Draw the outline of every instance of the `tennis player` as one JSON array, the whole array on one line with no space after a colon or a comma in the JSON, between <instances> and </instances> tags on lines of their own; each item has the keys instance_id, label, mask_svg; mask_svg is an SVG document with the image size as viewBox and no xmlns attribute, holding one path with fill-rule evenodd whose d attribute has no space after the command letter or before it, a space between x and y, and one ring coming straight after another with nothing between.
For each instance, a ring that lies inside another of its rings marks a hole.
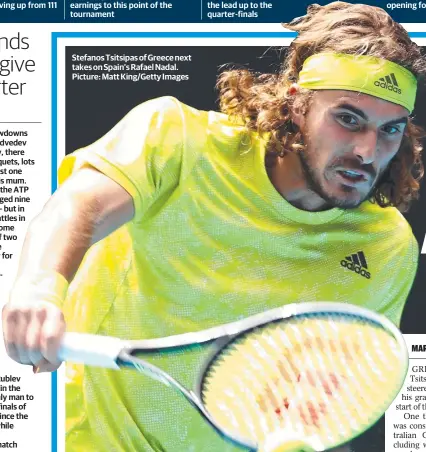
<instances>
[{"instance_id":1,"label":"tennis player","mask_svg":"<svg viewBox=\"0 0 426 452\"><path fill-rule=\"evenodd\" d=\"M14 360L45 372L58 369L57 352L64 329L135 339L151 338L204 329L289 303L321 300L340 301L371 308L398 324L416 272L418 247L409 225L401 214L417 196L422 173L420 133L409 117L415 105L417 78L426 72L425 61L405 30L379 8L338 2L324 6L312 5L305 16L285 25L298 33L278 75L255 75L246 70L223 72L218 82L222 113L198 111L171 97L150 100L133 109L113 129L95 143L66 157L58 173L62 185L31 225L24 246L18 279L3 312L3 330L7 351ZM179 395L138 374L71 365L67 366L67 451L84 452L116 451L227 452L239 449L220 438ZM187 354L152 355L152 361L190 387L204 351L196 348Z\"/></svg>"}]
</instances>

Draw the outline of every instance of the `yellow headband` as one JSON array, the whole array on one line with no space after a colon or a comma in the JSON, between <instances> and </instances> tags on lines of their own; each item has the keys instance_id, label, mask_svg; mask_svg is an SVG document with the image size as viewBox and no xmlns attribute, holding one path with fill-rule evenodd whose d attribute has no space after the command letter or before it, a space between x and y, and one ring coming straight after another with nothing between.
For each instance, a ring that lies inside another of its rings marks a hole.
<instances>
[{"instance_id":1,"label":"yellow headband","mask_svg":"<svg viewBox=\"0 0 426 452\"><path fill-rule=\"evenodd\" d=\"M414 107L417 87L417 80L411 72L397 64L390 61L369 56L332 53L320 53L307 58L299 75L298 85L304 88L315 90L337 89L355 91L371 95L403 106L411 113Z\"/></svg>"}]
</instances>

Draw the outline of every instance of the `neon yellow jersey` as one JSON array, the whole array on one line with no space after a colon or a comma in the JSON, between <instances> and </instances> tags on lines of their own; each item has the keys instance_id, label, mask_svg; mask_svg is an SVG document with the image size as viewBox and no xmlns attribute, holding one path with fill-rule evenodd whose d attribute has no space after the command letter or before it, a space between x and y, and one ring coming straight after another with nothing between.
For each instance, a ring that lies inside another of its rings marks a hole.
<instances>
[{"instance_id":1,"label":"neon yellow jersey","mask_svg":"<svg viewBox=\"0 0 426 452\"><path fill-rule=\"evenodd\" d=\"M298 210L283 199L271 184L264 165L266 140L218 113L198 111L168 96L146 102L135 108L107 134L95 143L65 158L59 172L61 182L72 172L85 165L91 165L122 185L133 196L136 212L135 219L92 247L87 254L70 288L64 308L69 330L110 335L128 339L154 338L212 327L289 303L309 301L341 301L363 306L386 315L397 324L416 271L418 248L410 228L401 214L394 208L382 208L369 202L350 210L333 209L316 213ZM241 450L222 439L179 394L159 383L130 370L116 371L70 365L67 369L67 452L109 451L228 452ZM149 360L167 371L185 386L193 387L199 366L208 350L200 347L184 353L151 356Z\"/></svg>"}]
</instances>

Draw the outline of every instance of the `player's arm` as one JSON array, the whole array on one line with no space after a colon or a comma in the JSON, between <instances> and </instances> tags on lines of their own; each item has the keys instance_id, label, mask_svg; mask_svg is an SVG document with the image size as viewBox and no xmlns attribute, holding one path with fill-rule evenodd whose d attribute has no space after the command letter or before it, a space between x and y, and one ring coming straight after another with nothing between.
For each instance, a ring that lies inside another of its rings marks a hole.
<instances>
[{"instance_id":1,"label":"player's arm","mask_svg":"<svg viewBox=\"0 0 426 452\"><path fill-rule=\"evenodd\" d=\"M23 247L18 275L8 303L4 306L2 316L4 337L7 353L16 361L24 364L37 365L41 371L53 371L60 365L56 359L58 347L65 328L65 324L60 305L64 285L71 281L90 246L133 218L134 208L132 197L120 185L101 173L91 168L83 168L70 177L64 184L51 198L40 213L30 224ZM57 283L45 283L51 276Z\"/></svg>"}]
</instances>

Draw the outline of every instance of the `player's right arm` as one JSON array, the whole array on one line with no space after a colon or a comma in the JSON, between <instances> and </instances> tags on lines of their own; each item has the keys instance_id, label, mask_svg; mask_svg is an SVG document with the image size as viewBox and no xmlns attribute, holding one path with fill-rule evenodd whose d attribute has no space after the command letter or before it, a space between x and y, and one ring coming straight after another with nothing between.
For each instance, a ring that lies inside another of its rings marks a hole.
<instances>
[{"instance_id":1,"label":"player's right arm","mask_svg":"<svg viewBox=\"0 0 426 452\"><path fill-rule=\"evenodd\" d=\"M38 366L41 371L55 370L59 364L56 360L57 352L65 327L61 306L67 292L67 288L90 246L130 220L137 223L148 217L150 209L156 203L164 203L180 183L196 160L195 155L183 165L183 154L186 147L187 123L193 111L169 96L146 101L132 109L113 128L91 145L81 149L66 157L58 171L58 181L65 181L31 224L24 244L18 276L9 300L3 310L3 329L7 352L15 360L21 363Z\"/></svg>"},{"instance_id":2,"label":"player's right arm","mask_svg":"<svg viewBox=\"0 0 426 452\"><path fill-rule=\"evenodd\" d=\"M58 369L57 353L62 336L65 330L65 322L60 306L64 293L63 289L73 278L88 249L94 244L134 217L134 203L129 193L117 183L103 174L92 168L86 167L75 172L57 191L50 199L41 212L30 224L23 247L18 274L9 301L3 308L2 316L4 340L7 352L11 358L20 363L36 366L42 371L52 371Z\"/></svg>"}]
</instances>

